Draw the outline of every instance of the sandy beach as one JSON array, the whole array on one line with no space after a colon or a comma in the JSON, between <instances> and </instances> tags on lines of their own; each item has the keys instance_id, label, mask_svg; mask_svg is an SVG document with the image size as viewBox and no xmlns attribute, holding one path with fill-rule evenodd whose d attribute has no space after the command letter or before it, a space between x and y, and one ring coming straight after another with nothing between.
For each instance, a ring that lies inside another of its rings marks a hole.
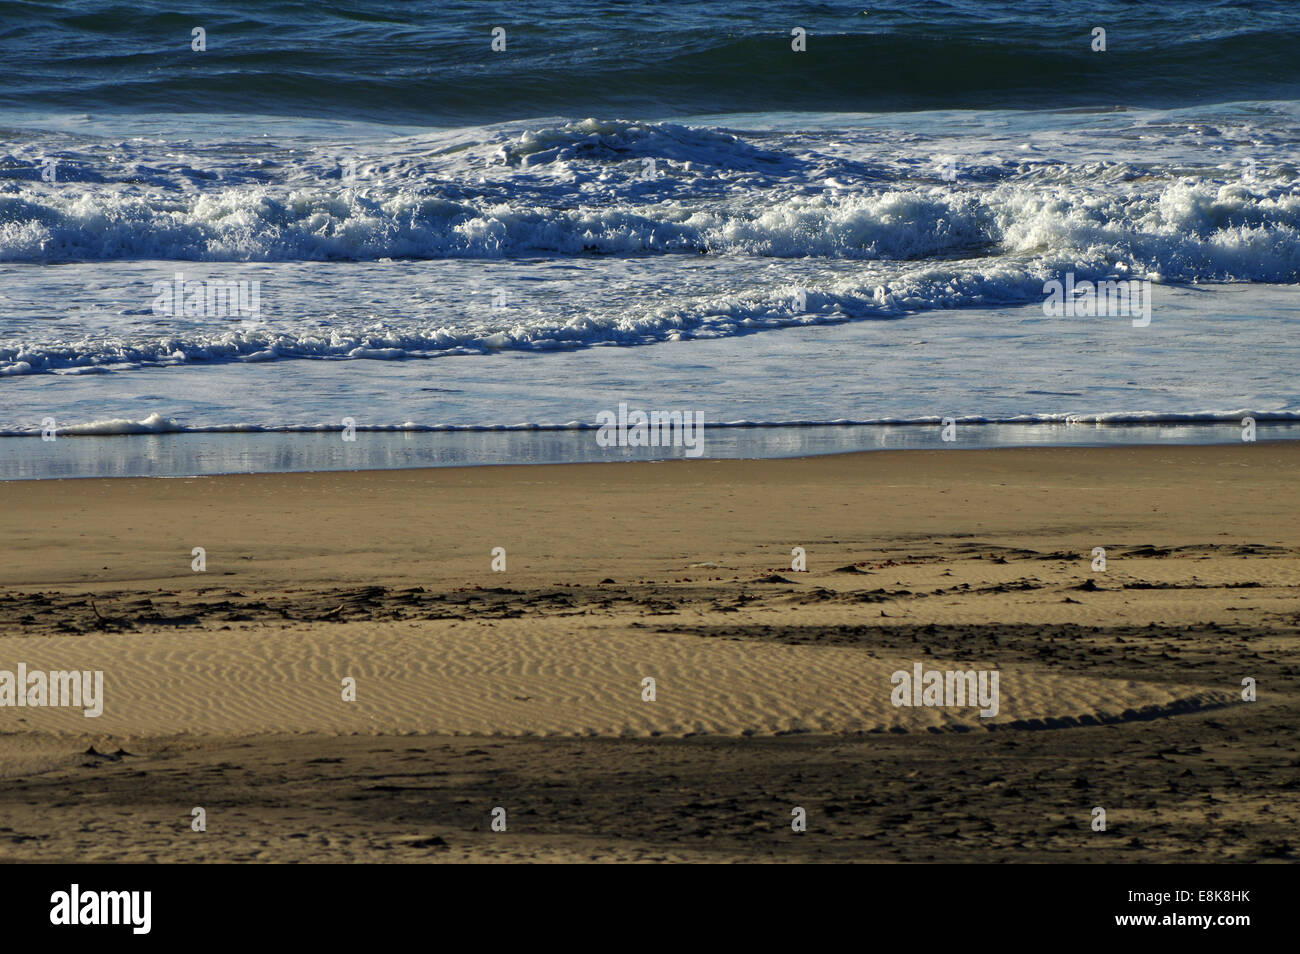
<instances>
[{"instance_id":1,"label":"sandy beach","mask_svg":"<svg viewBox=\"0 0 1300 954\"><path fill-rule=\"evenodd\" d=\"M0 482L0 671L102 671L101 715L70 707L0 705L0 859L7 861L1236 861L1293 860L1300 813L1300 673L1295 662L1300 620L1300 443L1214 446L892 451L787 460L592 464L144 479ZM999 696L993 715L970 705L897 705L894 674L933 670L997 672ZM807 831L791 830L792 809L806 810ZM191 830L193 808L205 809L206 831ZM1093 830L1094 808L1106 808L1106 831ZM491 828L496 807L506 809L506 831ZM1255 680L1256 701L1243 700L1243 679Z\"/></svg>"}]
</instances>

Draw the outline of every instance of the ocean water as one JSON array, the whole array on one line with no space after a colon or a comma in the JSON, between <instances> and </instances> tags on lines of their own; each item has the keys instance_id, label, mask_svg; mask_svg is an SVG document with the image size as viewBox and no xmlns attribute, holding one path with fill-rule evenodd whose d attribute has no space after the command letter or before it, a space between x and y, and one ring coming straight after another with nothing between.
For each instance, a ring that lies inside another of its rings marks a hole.
<instances>
[{"instance_id":1,"label":"ocean water","mask_svg":"<svg viewBox=\"0 0 1300 954\"><path fill-rule=\"evenodd\" d=\"M1079 442L1082 423L1096 441L1238 440L1243 417L1257 420L1260 438L1295 436L1300 409L1300 6L1288 2L928 3L351 3L0 3L0 436L0 478L454 462L620 459L590 441L597 416L620 406L698 413L710 426L709 456L772 455L932 442L949 416L972 444ZM1053 315L1044 307L1053 283L1117 282L1142 294L1138 313ZM346 418L362 435L407 434L339 458L305 435L342 429ZM176 435L143 451L131 434Z\"/></svg>"}]
</instances>

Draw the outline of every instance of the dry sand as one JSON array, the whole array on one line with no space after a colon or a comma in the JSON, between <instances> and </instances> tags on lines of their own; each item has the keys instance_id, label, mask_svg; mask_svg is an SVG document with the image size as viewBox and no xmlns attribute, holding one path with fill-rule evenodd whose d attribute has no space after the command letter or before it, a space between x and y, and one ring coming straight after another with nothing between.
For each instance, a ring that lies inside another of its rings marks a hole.
<instances>
[{"instance_id":1,"label":"dry sand","mask_svg":"<svg viewBox=\"0 0 1300 954\"><path fill-rule=\"evenodd\" d=\"M0 859L349 861L654 860L1293 860L1300 809L1300 682L1294 656L1300 623L1300 444L878 453L782 461L712 461L0 484L0 668L103 670L104 714L94 719L70 709L0 707ZM999 712L893 705L891 673L924 669L998 670ZM191 831L192 807L206 808L208 831ZM794 806L807 809L808 831L790 830ZM507 831L488 828L495 806L507 809ZM807 572L791 570L791 548L806 549ZM1258 680L1258 702L1242 701L1244 677ZM1107 808L1107 831L1091 830L1093 807ZM492 572L493 547L506 549L506 572ZM206 549L206 572L191 570L193 547ZM343 701L343 678L356 679L356 701ZM1094 547L1106 548L1106 570L1092 569ZM644 678L655 679L655 701L642 699Z\"/></svg>"}]
</instances>

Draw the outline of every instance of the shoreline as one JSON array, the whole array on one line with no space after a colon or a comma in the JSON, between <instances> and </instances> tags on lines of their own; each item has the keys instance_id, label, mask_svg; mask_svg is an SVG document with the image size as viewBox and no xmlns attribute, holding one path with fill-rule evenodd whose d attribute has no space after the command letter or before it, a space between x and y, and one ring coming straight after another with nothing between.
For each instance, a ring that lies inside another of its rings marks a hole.
<instances>
[{"instance_id":1,"label":"shoreline","mask_svg":"<svg viewBox=\"0 0 1300 954\"><path fill-rule=\"evenodd\" d=\"M509 429L445 431L357 431L353 441L342 440L339 431L251 432L198 432L62 436L50 442L31 437L0 440L0 484L28 480L157 477L171 478L265 474L381 471L685 460L788 460L895 451L980 450L1265 445L1300 440L1300 423L1258 422L1252 441L1243 441L1243 427L1236 423L1176 424L956 424L946 442L941 424L704 427L693 447L599 446L596 429Z\"/></svg>"}]
</instances>

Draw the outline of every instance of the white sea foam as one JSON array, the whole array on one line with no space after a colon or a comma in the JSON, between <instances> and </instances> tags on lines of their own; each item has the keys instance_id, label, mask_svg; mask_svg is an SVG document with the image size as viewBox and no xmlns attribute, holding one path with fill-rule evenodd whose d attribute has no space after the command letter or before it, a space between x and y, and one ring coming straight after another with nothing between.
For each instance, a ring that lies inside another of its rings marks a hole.
<instances>
[{"instance_id":1,"label":"white sea foam","mask_svg":"<svg viewBox=\"0 0 1300 954\"><path fill-rule=\"evenodd\" d=\"M1280 298L1258 313L1253 300L1205 286L1277 288L1300 281L1297 111L1274 103L1191 116L1136 111L797 118L726 129L712 124L559 119L346 141L277 133L258 141L19 134L0 147L0 425L27 434L46 413L104 434L311 425L357 411L387 426L565 421L580 415L589 390L631 378L650 388L671 377L679 393L708 393L707 416L717 422L919 421L938 404L1000 420L1054 420L1064 408L1084 415L1207 408L1229 420L1243 407L1285 415L1299 405L1286 374L1295 309ZM1044 323L1040 310L1045 284L1072 272L1077 281L1152 279L1155 309L1149 330L1095 318ZM260 281L260 320L152 315L150 286L180 270L191 280ZM840 371L854 380L770 388L764 373L786 376L797 361L825 377L840 352L814 350L808 342L839 340L837 326L863 328ZM642 345L665 345L639 354L659 377L641 378L603 356ZM721 397L716 349L731 340L736 386ZM781 352L750 363L747 336L781 341ZM41 182L39 158L58 150L60 181ZM526 402L507 387L525 366L536 376ZM420 394L431 381L468 395ZM1171 311L1166 303L1182 293L1196 300Z\"/></svg>"},{"instance_id":2,"label":"white sea foam","mask_svg":"<svg viewBox=\"0 0 1300 954\"><path fill-rule=\"evenodd\" d=\"M350 317L334 313L326 322L308 314L292 321L251 326L237 321L174 323L178 330L164 334L137 331L133 322L120 322L74 338L46 334L44 343L0 342L0 376L121 370L155 366L310 359L402 360L515 351L533 351L723 338L767 329L834 324L850 320L895 319L926 310L1016 305L1043 301L1045 283L1071 271L1077 281L1143 274L1111 262L1009 256L912 264L875 263L871 266L823 274L814 280L753 283L751 264L721 293L692 294L694 276L679 269L661 279L674 294L643 294L640 289L575 289L570 299L524 299L498 310L487 307L482 291L452 281L420 292L432 297L424 316L416 313L410 289L401 283L379 291L408 313L400 318L377 320L372 312Z\"/></svg>"},{"instance_id":3,"label":"white sea foam","mask_svg":"<svg viewBox=\"0 0 1300 954\"><path fill-rule=\"evenodd\" d=\"M0 190L0 262L138 259L213 261L319 261L323 260L698 252L878 260L916 259L982 249L992 254L1085 255L1090 261L1111 261L1173 280L1295 281L1300 264L1300 208L1292 166L1262 159L1248 181L1217 166L1167 168L1132 147L1108 161L1075 161L1063 142L1055 155L1007 158L990 153L984 142L948 143L968 150L955 183L939 180L932 155L885 144L869 132L838 133L835 141L811 134L749 134L674 124L587 120L534 129L477 130L362 145L316 145L252 163L239 147L189 146L193 154L143 169L144 159L176 148L168 143L119 143L116 152L84 145L63 163L70 173L89 167L96 176L43 184L34 173L42 146L33 142L5 157L14 164L31 163L32 176Z\"/></svg>"},{"instance_id":4,"label":"white sea foam","mask_svg":"<svg viewBox=\"0 0 1300 954\"><path fill-rule=\"evenodd\" d=\"M451 200L404 189L388 195L293 190L279 196L257 186L187 197L81 193L19 197L0 195L0 262L171 258L201 261L273 261L599 254L736 253L785 258L810 256L867 260L904 260L982 251L995 255L1030 254L1049 261L1070 255L1125 265L1146 275L1181 281L1242 280L1288 282L1300 278L1300 197L1271 189L1174 181L1148 196L1097 195L1084 188L1048 192L1017 181L976 192L953 192L935 187L885 188L869 194L772 195L559 207L483 196Z\"/></svg>"}]
</instances>

